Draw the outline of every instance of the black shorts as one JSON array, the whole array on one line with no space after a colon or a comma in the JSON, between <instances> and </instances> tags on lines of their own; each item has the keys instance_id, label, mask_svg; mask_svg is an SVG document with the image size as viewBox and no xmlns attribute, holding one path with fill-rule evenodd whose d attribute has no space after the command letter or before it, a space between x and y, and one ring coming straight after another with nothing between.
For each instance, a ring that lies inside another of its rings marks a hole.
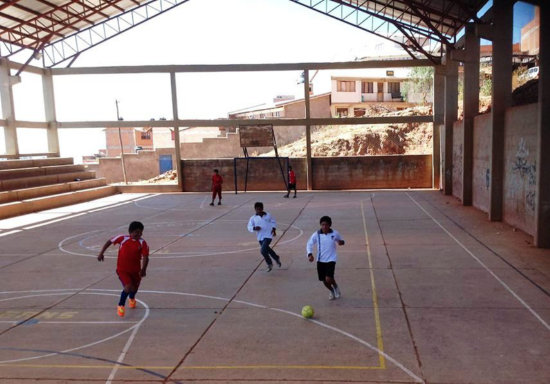
<instances>
[{"instance_id":1,"label":"black shorts","mask_svg":"<svg viewBox=\"0 0 550 384\"><path fill-rule=\"evenodd\" d=\"M320 281L325 281L326 276L327 277L334 278L334 275L336 262L317 262L317 267L318 277Z\"/></svg>"},{"instance_id":2,"label":"black shorts","mask_svg":"<svg viewBox=\"0 0 550 384\"><path fill-rule=\"evenodd\" d=\"M289 183L288 186L289 191L291 189L296 189L296 183Z\"/></svg>"}]
</instances>

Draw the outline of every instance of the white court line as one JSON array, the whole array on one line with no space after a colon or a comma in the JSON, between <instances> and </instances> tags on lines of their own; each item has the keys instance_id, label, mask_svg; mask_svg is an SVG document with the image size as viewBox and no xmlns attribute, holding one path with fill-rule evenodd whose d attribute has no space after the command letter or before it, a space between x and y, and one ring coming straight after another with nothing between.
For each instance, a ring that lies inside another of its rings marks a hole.
<instances>
[{"instance_id":1,"label":"white court line","mask_svg":"<svg viewBox=\"0 0 550 384\"><path fill-rule=\"evenodd\" d=\"M511 294L537 319L538 319L545 328L550 331L550 325L535 311L516 293L486 265L476 256L463 244L453 235L437 220L408 193L406 193L409 198L445 232L459 245L475 260L491 275Z\"/></svg>"},{"instance_id":2,"label":"white court line","mask_svg":"<svg viewBox=\"0 0 550 384\"><path fill-rule=\"evenodd\" d=\"M16 233L23 231L21 230L11 230L13 231L4 232L6 233L1 233L0 236L1 237Z\"/></svg>"},{"instance_id":3,"label":"white court line","mask_svg":"<svg viewBox=\"0 0 550 384\"><path fill-rule=\"evenodd\" d=\"M403 365L389 355L367 342L350 333L313 319L303 319L301 315L286 310L275 308L240 300L233 300L233 302L242 304L257 308L271 310L293 316L303 321L308 321L325 328L338 333L382 355L389 361L417 382L424 383L424 381ZM130 347L141 324L148 318L150 311L149 307L142 301L138 300L146 310L143 318L130 328L106 338L88 344L63 351L25 358L4 361L0 361L0 364L24 361L53 356L59 354L67 353L89 347L115 338L133 329L132 334L123 349L109 377L107 383L111 383L117 371L125 357ZM0 294L16 294L26 293L31 294L21 297L13 297L0 300L3 301L16 300L22 298L68 294L78 292L76 289L50 289L47 290L0 291ZM140 294L159 294L163 295L168 294L218 300L226 302L231 300L227 298L207 295L168 291L140 290ZM89 289L78 293L92 295L97 294L118 297L119 290L111 289ZM118 321L118 324L129 324L126 322L122 323ZM109 324L113 322L101 322Z\"/></svg>"},{"instance_id":4,"label":"white court line","mask_svg":"<svg viewBox=\"0 0 550 384\"><path fill-rule=\"evenodd\" d=\"M150 309L146 303L138 299L136 299L146 310L142 318L132 326L122 331L105 338L83 345L57 352L48 353L46 354L23 358L0 361L0 364L13 363L24 361L33 360L41 358L53 356L61 354L65 354L93 346L113 339L134 329L139 328L144 321L149 317ZM64 295L74 293L92 295L96 294L101 295L119 297L116 293L111 293L95 292L96 291L108 291L106 290L93 290L94 292L89 292L85 291L81 292L73 289L68 289L64 290L41 290L19 291L14 291L10 293L33 293L32 295L2 299L0 301L7 301L33 297L60 295ZM116 290L109 290L109 292L120 292ZM4 291L0 293L6 294L11 292ZM121 322L121 324L126 325L126 322ZM41 292L43 294L37 294Z\"/></svg>"},{"instance_id":5,"label":"white court line","mask_svg":"<svg viewBox=\"0 0 550 384\"><path fill-rule=\"evenodd\" d=\"M188 253L182 252L176 253L172 252L168 253L156 253L159 249L163 249L163 247L150 251L151 256L153 256L157 259L166 259L189 258L196 257L215 256L247 252L259 249L255 246L249 248L245 248L229 251L208 252L210 251ZM58 243L58 249L62 252L76 256L93 257L97 257L97 255L72 251L65 248L65 244L75 238L85 235L90 235L78 241L79 244L90 238L92 234L96 234L105 230L92 230L94 231L85 232L65 238ZM303 235L304 231L299 227L293 224L288 227L288 229L293 228L300 232L295 237L281 241L276 245L279 246L293 242ZM199 226L210 223L209 221L198 221ZM105 255L105 258L116 258L116 255ZM246 220L226 220L229 221L241 222L246 222ZM189 231L189 233L201 228L196 227ZM149 228L158 223L152 223L147 225ZM189 234L182 236L180 233L179 237L187 237ZM282 225L287 223L278 223Z\"/></svg>"},{"instance_id":6,"label":"white court line","mask_svg":"<svg viewBox=\"0 0 550 384\"><path fill-rule=\"evenodd\" d=\"M130 322L126 321L122 324L121 321L44 321L37 318L37 322L42 325L45 324L99 324L97 325L114 324L118 325L125 324L134 324L138 322ZM22 320L18 321L0 321L0 323L7 324L17 324L21 323L23 326L26 321ZM32 325L34 326L38 325L33 323ZM28 324L31 325L31 323Z\"/></svg>"},{"instance_id":7,"label":"white court line","mask_svg":"<svg viewBox=\"0 0 550 384\"><path fill-rule=\"evenodd\" d=\"M208 196L205 196L202 202L201 201L200 209L204 208L204 205L207 200Z\"/></svg>"}]
</instances>

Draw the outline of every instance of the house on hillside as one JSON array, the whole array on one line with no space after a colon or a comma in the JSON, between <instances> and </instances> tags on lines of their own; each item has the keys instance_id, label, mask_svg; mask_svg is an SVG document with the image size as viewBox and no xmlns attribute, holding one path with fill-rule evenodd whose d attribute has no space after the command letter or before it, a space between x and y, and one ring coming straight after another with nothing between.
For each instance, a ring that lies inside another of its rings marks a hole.
<instances>
[{"instance_id":1,"label":"house on hillside","mask_svg":"<svg viewBox=\"0 0 550 384\"><path fill-rule=\"evenodd\" d=\"M113 157L120 156L121 150L121 140L124 153L135 153L138 149L151 150L154 148L153 143L153 133L151 127L137 128L126 127L120 128L120 136L118 127L109 127L105 129L106 141L106 157Z\"/></svg>"},{"instance_id":2,"label":"house on hillside","mask_svg":"<svg viewBox=\"0 0 550 384\"><path fill-rule=\"evenodd\" d=\"M264 104L231 112L227 115L229 119L266 119L289 118L305 118L305 101L303 98L299 99L289 100L288 99L281 101L281 97L275 97L272 104ZM330 110L330 104L331 92L310 96L310 116L314 118L324 118L331 117ZM284 145L294 141L302 137L305 132L305 128L296 126L275 126L274 129L277 145Z\"/></svg>"},{"instance_id":3,"label":"house on hillside","mask_svg":"<svg viewBox=\"0 0 550 384\"><path fill-rule=\"evenodd\" d=\"M371 104L384 104L389 103L394 107L399 109L406 108L419 101L416 95L408 95L408 101L406 102L401 92L403 83L408 80L408 68L387 69L382 68L380 69L350 70L344 70L336 72L331 76L331 103L330 108L332 117L359 117L366 116L367 106Z\"/></svg>"}]
</instances>

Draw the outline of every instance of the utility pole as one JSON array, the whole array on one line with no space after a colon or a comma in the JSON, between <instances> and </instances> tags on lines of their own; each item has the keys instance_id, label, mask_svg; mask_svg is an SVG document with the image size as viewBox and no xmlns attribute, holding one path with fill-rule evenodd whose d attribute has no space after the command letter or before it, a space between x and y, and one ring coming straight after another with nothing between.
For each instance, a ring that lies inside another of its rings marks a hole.
<instances>
[{"instance_id":1,"label":"utility pole","mask_svg":"<svg viewBox=\"0 0 550 384\"><path fill-rule=\"evenodd\" d=\"M123 176L124 183L127 184L127 178L125 169L125 165L124 154L122 138L121 133L121 128L119 124L118 128L118 132L121 151L121 161ZM124 119L119 115L119 105L118 107L119 101L115 99L117 117L117 121L120 121Z\"/></svg>"}]
</instances>

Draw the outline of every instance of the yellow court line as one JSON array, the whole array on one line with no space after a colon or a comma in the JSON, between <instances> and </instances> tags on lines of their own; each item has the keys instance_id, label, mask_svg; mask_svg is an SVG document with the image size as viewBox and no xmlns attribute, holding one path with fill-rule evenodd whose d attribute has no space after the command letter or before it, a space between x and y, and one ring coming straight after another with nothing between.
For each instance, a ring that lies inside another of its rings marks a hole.
<instances>
[{"instance_id":1,"label":"yellow court line","mask_svg":"<svg viewBox=\"0 0 550 384\"><path fill-rule=\"evenodd\" d=\"M383 352L383 343L381 327L380 322L379 310L377 298L376 287L374 277L372 258L366 223L366 220L364 212L364 205L362 200L361 203L361 210L363 222L365 237L367 253L371 283L372 291L372 296L374 311L375 322L376 330L377 346L379 350L379 359L381 370L386 368L384 355L380 352Z\"/></svg>"},{"instance_id":2,"label":"yellow court line","mask_svg":"<svg viewBox=\"0 0 550 384\"><path fill-rule=\"evenodd\" d=\"M339 370L370 370L385 369L385 367L357 366L334 366L312 365L242 365L240 366L182 366L177 369L191 370L224 369L315 369L328 370L332 369ZM107 365L83 365L49 364L0 364L0 367L12 367L35 368L53 368L76 369L112 369L115 364ZM135 370L173 370L175 366L119 366L118 369Z\"/></svg>"}]
</instances>

